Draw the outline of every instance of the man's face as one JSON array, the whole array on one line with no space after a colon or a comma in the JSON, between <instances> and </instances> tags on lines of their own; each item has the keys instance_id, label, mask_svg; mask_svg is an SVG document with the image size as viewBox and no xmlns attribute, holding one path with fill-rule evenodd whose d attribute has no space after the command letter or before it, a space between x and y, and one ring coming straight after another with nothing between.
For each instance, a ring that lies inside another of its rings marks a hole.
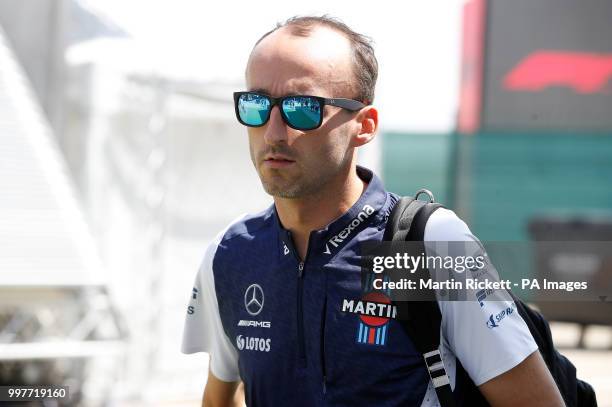
<instances>
[{"instance_id":1,"label":"man's face","mask_svg":"<svg viewBox=\"0 0 612 407\"><path fill-rule=\"evenodd\" d=\"M278 106L271 110L269 122L263 127L248 129L251 158L266 191L270 195L287 198L299 198L309 195L327 185L350 165L354 149L349 145L352 135L359 130L358 123L353 119L356 114L336 107L324 106L323 124L318 129L307 131L296 130L289 127L282 121ZM315 27L308 37L292 36L287 28L281 28L262 40L253 50L247 67L246 78L248 90L257 91L276 97L294 94L319 96L328 98L335 97L354 98L356 93L353 86L352 55L349 42L342 34L323 27Z\"/></svg>"}]
</instances>

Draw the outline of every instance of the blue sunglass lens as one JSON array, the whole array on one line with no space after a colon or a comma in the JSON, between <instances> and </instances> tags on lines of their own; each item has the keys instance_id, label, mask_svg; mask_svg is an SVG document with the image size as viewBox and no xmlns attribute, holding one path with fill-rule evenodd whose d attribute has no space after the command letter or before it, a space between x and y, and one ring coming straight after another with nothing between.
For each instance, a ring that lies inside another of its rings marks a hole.
<instances>
[{"instance_id":1,"label":"blue sunglass lens","mask_svg":"<svg viewBox=\"0 0 612 407\"><path fill-rule=\"evenodd\" d=\"M261 126L267 121L270 110L270 100L264 96L260 95L247 93L240 96L238 100L238 111L241 121L246 124L252 126Z\"/></svg>"},{"instance_id":2,"label":"blue sunglass lens","mask_svg":"<svg viewBox=\"0 0 612 407\"><path fill-rule=\"evenodd\" d=\"M305 130L313 129L319 126L321 119L321 107L320 103L317 99L310 97L295 96L284 99L282 106L282 109L289 123L294 127L298 129Z\"/></svg>"}]
</instances>

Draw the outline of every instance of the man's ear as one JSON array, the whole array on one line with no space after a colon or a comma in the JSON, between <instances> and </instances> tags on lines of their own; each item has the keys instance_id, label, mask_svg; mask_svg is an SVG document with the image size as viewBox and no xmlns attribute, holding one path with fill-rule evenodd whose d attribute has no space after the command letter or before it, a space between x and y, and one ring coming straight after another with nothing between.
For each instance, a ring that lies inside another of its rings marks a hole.
<instances>
[{"instance_id":1,"label":"man's ear","mask_svg":"<svg viewBox=\"0 0 612 407\"><path fill-rule=\"evenodd\" d=\"M373 106L367 106L361 109L354 119L359 130L358 134L353 137L351 141L351 146L358 147L369 143L376 135L378 128L378 110Z\"/></svg>"}]
</instances>

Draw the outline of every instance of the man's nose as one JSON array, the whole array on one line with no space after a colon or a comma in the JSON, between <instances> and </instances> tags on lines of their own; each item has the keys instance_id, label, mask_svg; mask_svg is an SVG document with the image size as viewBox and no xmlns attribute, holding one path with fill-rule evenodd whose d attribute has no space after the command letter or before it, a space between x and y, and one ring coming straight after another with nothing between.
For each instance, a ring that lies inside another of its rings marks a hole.
<instances>
[{"instance_id":1,"label":"man's nose","mask_svg":"<svg viewBox=\"0 0 612 407\"><path fill-rule=\"evenodd\" d=\"M267 144L272 145L284 142L286 143L288 138L287 133L288 127L284 122L281 115L279 106L274 106L271 111L269 120L265 127L264 139Z\"/></svg>"}]
</instances>

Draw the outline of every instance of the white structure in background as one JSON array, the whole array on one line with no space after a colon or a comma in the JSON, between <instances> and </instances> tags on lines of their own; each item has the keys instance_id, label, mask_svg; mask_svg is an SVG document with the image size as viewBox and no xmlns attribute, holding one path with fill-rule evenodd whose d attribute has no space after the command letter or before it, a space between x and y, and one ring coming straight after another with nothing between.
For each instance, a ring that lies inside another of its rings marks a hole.
<instances>
[{"instance_id":1,"label":"white structure in background","mask_svg":"<svg viewBox=\"0 0 612 407\"><path fill-rule=\"evenodd\" d=\"M100 265L93 240L84 220L61 153L28 81L0 29L0 384L68 384L74 405L81 399L84 405L100 405L109 400L109 389L114 385L117 369L122 360L124 330L108 291L105 275Z\"/></svg>"}]
</instances>

